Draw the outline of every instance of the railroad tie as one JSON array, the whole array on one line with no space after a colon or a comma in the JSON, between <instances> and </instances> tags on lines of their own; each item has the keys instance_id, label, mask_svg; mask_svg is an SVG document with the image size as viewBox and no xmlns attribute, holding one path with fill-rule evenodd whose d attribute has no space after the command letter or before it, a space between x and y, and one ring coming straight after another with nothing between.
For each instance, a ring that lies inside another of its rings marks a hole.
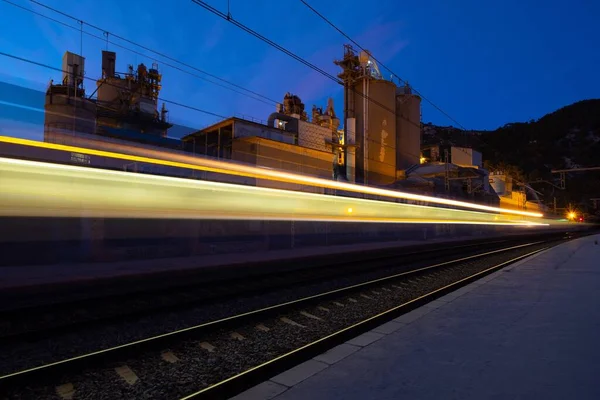
<instances>
[{"instance_id":1,"label":"railroad tie","mask_svg":"<svg viewBox=\"0 0 600 400\"><path fill-rule=\"evenodd\" d=\"M293 326L305 328L305 326L294 321L288 318L282 316L281 321L285 323Z\"/></svg>"},{"instance_id":2,"label":"railroad tie","mask_svg":"<svg viewBox=\"0 0 600 400\"><path fill-rule=\"evenodd\" d=\"M270 331L270 328L269 328L263 324L260 324L255 327L256 329L261 331L266 332Z\"/></svg>"},{"instance_id":3,"label":"railroad tie","mask_svg":"<svg viewBox=\"0 0 600 400\"><path fill-rule=\"evenodd\" d=\"M134 385L139 379L133 370L130 369L127 365L123 365L123 366L115 368L115 372L124 380L130 385Z\"/></svg>"},{"instance_id":4,"label":"railroad tie","mask_svg":"<svg viewBox=\"0 0 600 400\"><path fill-rule=\"evenodd\" d=\"M211 353L215 351L216 347L211 344L207 342L201 342L200 345L200 347L207 351Z\"/></svg>"},{"instance_id":5,"label":"railroad tie","mask_svg":"<svg viewBox=\"0 0 600 400\"><path fill-rule=\"evenodd\" d=\"M319 317L315 315L309 313L305 311L300 311L300 314L306 317L317 320L322 321L322 318Z\"/></svg>"},{"instance_id":6,"label":"railroad tie","mask_svg":"<svg viewBox=\"0 0 600 400\"><path fill-rule=\"evenodd\" d=\"M73 399L75 393L75 389L72 383L68 383L57 386L56 387L56 392L58 396L65 400L69 400Z\"/></svg>"},{"instance_id":7,"label":"railroad tie","mask_svg":"<svg viewBox=\"0 0 600 400\"><path fill-rule=\"evenodd\" d=\"M179 361L179 359L173 352L169 351L165 351L161 353L161 358L165 361L171 363L175 363Z\"/></svg>"}]
</instances>

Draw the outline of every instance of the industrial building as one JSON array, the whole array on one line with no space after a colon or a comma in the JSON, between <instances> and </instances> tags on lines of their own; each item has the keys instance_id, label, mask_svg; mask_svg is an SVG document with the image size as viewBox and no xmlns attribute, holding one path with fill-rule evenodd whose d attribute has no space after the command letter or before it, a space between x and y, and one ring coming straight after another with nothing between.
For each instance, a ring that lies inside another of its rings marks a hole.
<instances>
[{"instance_id":1,"label":"industrial building","mask_svg":"<svg viewBox=\"0 0 600 400\"><path fill-rule=\"evenodd\" d=\"M405 177L405 170L419 164L420 154L420 97L414 94L408 84L398 87L394 82L383 79L375 62L367 52L358 53L350 46L345 46L342 60L334 62L343 69L339 75L345 86L343 111L345 123L340 130L340 122L331 99L325 109L313 105L310 120L304 104L298 96L288 93L270 116L266 125L235 118L230 118L186 136L182 140L198 154L241 161L261 166L346 181L378 186L394 186ZM256 182L261 185L267 182Z\"/></svg>"},{"instance_id":2,"label":"industrial building","mask_svg":"<svg viewBox=\"0 0 600 400\"><path fill-rule=\"evenodd\" d=\"M88 96L83 86L85 66L85 57L66 51L63 57L62 68L62 80L56 85L52 80L46 92L45 106L44 140L53 143L71 144L79 134L97 135L108 141L112 138L170 149L183 149L181 141L167 137L167 131L173 125L167 122L167 112L164 103L159 113L158 108L158 97L161 87L161 76L155 63L149 70L142 62L135 70L131 64L126 73L117 73L115 69L116 61L116 53L102 50L102 77L96 81L96 90Z\"/></svg>"},{"instance_id":3,"label":"industrial building","mask_svg":"<svg viewBox=\"0 0 600 400\"><path fill-rule=\"evenodd\" d=\"M102 51L102 76L96 81L96 90L88 97L83 87L85 58L67 51L63 58L63 77L59 84L50 83L46 94L44 134L47 142L78 145L84 136L88 145L91 140L98 149L108 143L132 143L136 146L159 148L163 151L176 151L194 155L229 160L323 178L473 200L496 205L500 201L490 187L487 172L482 167L481 153L467 148L431 146L421 149L421 99L406 82L399 86L383 78L376 63L367 51L358 52L346 44L341 60L334 61L342 70L339 76L344 84L343 116L338 118L332 98L325 107L313 105L310 114L299 96L287 92L265 124L232 117L191 133L178 140L167 137L170 125L164 103L159 110L158 99L162 78L155 63L149 69L142 63L136 67L129 65L126 72L117 72L116 52ZM136 164L116 167L140 172L184 176L206 179L222 179L217 177L149 165ZM243 184L287 189L326 192L326 190L245 177ZM79 160L76 155L72 162L95 164L96 160Z\"/></svg>"},{"instance_id":4,"label":"industrial building","mask_svg":"<svg viewBox=\"0 0 600 400\"><path fill-rule=\"evenodd\" d=\"M266 125L237 118L230 118L186 136L182 139L187 150L196 154L237 161L259 166L293 172L328 179L336 178L337 165L341 162L336 151L339 145L338 132L339 120L335 115L331 98L325 112L314 106L312 112L312 122L308 121L304 105L299 97L288 93L275 112L270 115ZM259 180L254 182L258 186L298 189L297 185L285 184L263 180ZM314 188L304 188L311 191L318 190Z\"/></svg>"},{"instance_id":5,"label":"industrial building","mask_svg":"<svg viewBox=\"0 0 600 400\"><path fill-rule=\"evenodd\" d=\"M466 197L474 201L494 205L499 205L499 199L489 184L488 172L483 167L481 153L473 149L446 145L423 146L420 158L420 163L411 167L404 171L405 177L404 186L431 193L436 193L453 197Z\"/></svg>"},{"instance_id":6,"label":"industrial building","mask_svg":"<svg viewBox=\"0 0 600 400\"><path fill-rule=\"evenodd\" d=\"M366 51L358 53L349 45L345 45L343 59L334 62L343 69L339 77L344 81L344 114L346 120L343 143L356 145L355 174L356 182L372 185L390 185L398 181L399 172L419 163L420 145L420 97L413 94L408 85L397 87L393 82L383 79L376 63Z\"/></svg>"},{"instance_id":7,"label":"industrial building","mask_svg":"<svg viewBox=\"0 0 600 400\"><path fill-rule=\"evenodd\" d=\"M534 189L522 182L517 182L509 175L502 171L488 171L483 168L482 154L474 149L446 144L424 145L421 152L420 165L407 170L407 182L411 182L418 187L418 182L427 183L432 188L438 187L439 189L433 189L433 193L438 192L459 193L463 191L471 198L504 208L546 212L546 208L541 203Z\"/></svg>"},{"instance_id":8,"label":"industrial building","mask_svg":"<svg viewBox=\"0 0 600 400\"><path fill-rule=\"evenodd\" d=\"M495 192L499 195L500 207L510 209L524 209L533 211L548 212L547 208L541 202L536 191L528 185L522 182L515 181L511 176L502 171L492 171L489 176L489 181Z\"/></svg>"}]
</instances>

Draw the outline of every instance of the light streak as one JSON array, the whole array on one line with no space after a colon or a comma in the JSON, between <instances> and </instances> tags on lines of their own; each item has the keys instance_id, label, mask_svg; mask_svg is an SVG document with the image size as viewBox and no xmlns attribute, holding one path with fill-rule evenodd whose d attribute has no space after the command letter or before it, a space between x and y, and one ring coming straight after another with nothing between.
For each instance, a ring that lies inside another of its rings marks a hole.
<instances>
[{"instance_id":1,"label":"light streak","mask_svg":"<svg viewBox=\"0 0 600 400\"><path fill-rule=\"evenodd\" d=\"M421 201L429 203L446 205L503 214L519 215L529 217L540 218L544 215L539 213L493 207L472 203L410 193L353 184L268 169L203 158L166 153L147 149L134 149L138 153L152 154L154 157L117 153L109 151L42 142L4 136L0 136L0 142L9 143L33 147L72 152L131 161L196 170L206 171L224 174L263 179L353 192L407 200Z\"/></svg>"},{"instance_id":2,"label":"light streak","mask_svg":"<svg viewBox=\"0 0 600 400\"><path fill-rule=\"evenodd\" d=\"M0 216L135 218L153 218L265 220L282 220L389 223L511 225L531 227L549 225L549 221L536 219L531 221L519 216L452 209L326 195L267 188L126 172L7 158L0 158L0 178L2 186L0 193Z\"/></svg>"}]
</instances>

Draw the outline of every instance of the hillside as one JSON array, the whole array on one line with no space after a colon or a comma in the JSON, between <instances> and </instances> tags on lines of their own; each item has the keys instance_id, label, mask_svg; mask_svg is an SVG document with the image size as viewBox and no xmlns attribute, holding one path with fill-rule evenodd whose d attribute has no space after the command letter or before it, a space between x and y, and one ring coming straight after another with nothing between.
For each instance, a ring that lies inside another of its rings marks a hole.
<instances>
[{"instance_id":1,"label":"hillside","mask_svg":"<svg viewBox=\"0 0 600 400\"><path fill-rule=\"evenodd\" d=\"M511 165L522 171L522 178L529 182L544 180L558 184L558 175L549 173L551 169L555 169L600 166L600 99L581 101L565 107L546 115L538 120L524 123L510 123L493 131L480 131L465 133L452 127L438 127L424 123L423 130L424 143L433 143L448 142L457 145L473 147L482 151L484 160L490 165ZM551 203L555 195L561 208L571 203L583 207L590 204L589 198L600 197L600 171L570 173L567 178L567 191L560 191L548 183L540 182L530 184L543 194L547 203Z\"/></svg>"}]
</instances>

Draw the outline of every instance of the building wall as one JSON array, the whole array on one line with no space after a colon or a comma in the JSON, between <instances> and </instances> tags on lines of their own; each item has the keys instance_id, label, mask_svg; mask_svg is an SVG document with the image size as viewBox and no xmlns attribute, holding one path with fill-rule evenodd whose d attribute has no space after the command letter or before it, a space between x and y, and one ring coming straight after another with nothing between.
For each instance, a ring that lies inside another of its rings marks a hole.
<instances>
[{"instance_id":1,"label":"building wall","mask_svg":"<svg viewBox=\"0 0 600 400\"><path fill-rule=\"evenodd\" d=\"M259 137L289 144L292 144L296 143L296 138L293 134L277 129L250 123L246 123L240 120L234 120L234 138L238 138Z\"/></svg>"},{"instance_id":2,"label":"building wall","mask_svg":"<svg viewBox=\"0 0 600 400\"><path fill-rule=\"evenodd\" d=\"M100 81L97 92L97 97L98 101L104 105L109 106L114 106L115 108L120 106L119 102L120 92L123 91L129 91L132 82L118 77L111 76L107 77Z\"/></svg>"},{"instance_id":3,"label":"building wall","mask_svg":"<svg viewBox=\"0 0 600 400\"><path fill-rule=\"evenodd\" d=\"M508 183L506 175L502 174L493 173L489 175L489 181L495 192L500 196L501 196L512 191L512 181L508 177Z\"/></svg>"},{"instance_id":4,"label":"building wall","mask_svg":"<svg viewBox=\"0 0 600 400\"><path fill-rule=\"evenodd\" d=\"M44 107L45 111L44 116L44 140L50 142L55 142L55 136L64 131L78 132L85 133L94 134L96 130L96 104L86 99L60 94L47 94ZM49 91L54 89L50 87Z\"/></svg>"},{"instance_id":5,"label":"building wall","mask_svg":"<svg viewBox=\"0 0 600 400\"><path fill-rule=\"evenodd\" d=\"M363 80L358 81L354 87L354 91L349 94L354 98L353 102L356 119L356 142L357 146L356 157L356 180L360 183L364 182L366 168L367 183L373 185L389 185L396 181L396 135L395 96L396 86L391 82L383 80L369 79L367 101L363 96ZM364 140L365 133L364 124L364 107L365 101L367 106L367 141L368 153L365 157Z\"/></svg>"},{"instance_id":6,"label":"building wall","mask_svg":"<svg viewBox=\"0 0 600 400\"><path fill-rule=\"evenodd\" d=\"M520 192L510 192L503 196L500 196L500 207L510 209L524 209L526 204L525 194Z\"/></svg>"},{"instance_id":7,"label":"building wall","mask_svg":"<svg viewBox=\"0 0 600 400\"><path fill-rule=\"evenodd\" d=\"M298 131L298 145L309 148L325 152L331 152L331 146L326 144L326 141L331 143L333 134L331 130L327 127L323 127L306 121L299 120Z\"/></svg>"},{"instance_id":8,"label":"building wall","mask_svg":"<svg viewBox=\"0 0 600 400\"><path fill-rule=\"evenodd\" d=\"M419 96L408 94L401 94L396 97L396 124L397 146L396 154L397 160L397 169L401 170L406 169L415 164L419 164L421 139L420 122L421 117L420 108L421 100Z\"/></svg>"},{"instance_id":9,"label":"building wall","mask_svg":"<svg viewBox=\"0 0 600 400\"><path fill-rule=\"evenodd\" d=\"M453 164L459 165L465 167L477 166L479 168L483 168L482 158L482 154L479 152L470 148L458 147L451 147L451 159Z\"/></svg>"},{"instance_id":10,"label":"building wall","mask_svg":"<svg viewBox=\"0 0 600 400\"><path fill-rule=\"evenodd\" d=\"M257 137L235 139L233 143L233 160L260 166L327 179L331 179L333 172L333 152L323 152L295 145L291 145ZM265 187L323 193L323 189L300 185L259 179L255 179L255 185Z\"/></svg>"}]
</instances>

